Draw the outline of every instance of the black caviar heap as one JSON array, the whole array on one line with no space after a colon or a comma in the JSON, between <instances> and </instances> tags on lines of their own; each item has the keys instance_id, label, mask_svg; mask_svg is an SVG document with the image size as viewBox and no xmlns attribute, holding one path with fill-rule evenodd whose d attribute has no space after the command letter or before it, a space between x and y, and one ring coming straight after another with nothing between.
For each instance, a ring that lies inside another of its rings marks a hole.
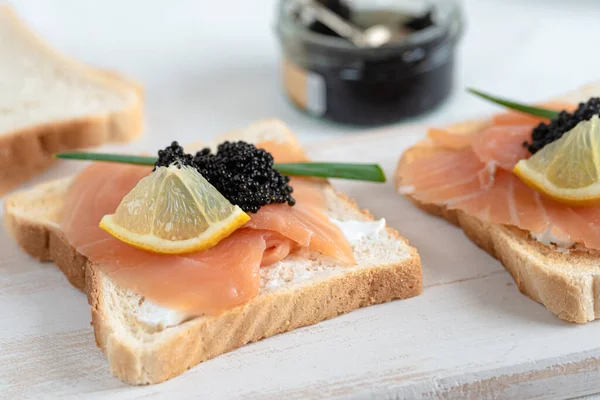
<instances>
[{"instance_id":1,"label":"black caviar heap","mask_svg":"<svg viewBox=\"0 0 600 400\"><path fill-rule=\"evenodd\" d=\"M293 207L295 201L291 196L293 189L289 184L290 178L282 174L274 168L274 160L271 154L266 151L246 142L240 141L236 142L225 142L219 145L216 153L212 154L210 149L206 148L198 152L193 156L184 152L182 147L176 142L158 152L158 159L154 167L169 166L174 163L193 167L226 198L233 204L238 206L246 212L256 213L261 207L269 204L286 203Z\"/></svg>"},{"instance_id":2,"label":"black caviar heap","mask_svg":"<svg viewBox=\"0 0 600 400\"><path fill-rule=\"evenodd\" d=\"M531 143L524 143L531 153L534 154L548 144L562 137L567 132L574 128L579 122L590 119L595 115L600 115L600 98L590 98L586 103L580 103L577 109L572 114L565 111L560 112L549 124L541 123L533 130Z\"/></svg>"},{"instance_id":3,"label":"black caviar heap","mask_svg":"<svg viewBox=\"0 0 600 400\"><path fill-rule=\"evenodd\" d=\"M163 166L167 167L174 163L178 162L179 164L187 166L192 166L193 156L189 154L185 153L183 147L181 147L177 141L173 141L171 145L167 147L163 150L158 150L158 159L155 164L155 168Z\"/></svg>"}]
</instances>

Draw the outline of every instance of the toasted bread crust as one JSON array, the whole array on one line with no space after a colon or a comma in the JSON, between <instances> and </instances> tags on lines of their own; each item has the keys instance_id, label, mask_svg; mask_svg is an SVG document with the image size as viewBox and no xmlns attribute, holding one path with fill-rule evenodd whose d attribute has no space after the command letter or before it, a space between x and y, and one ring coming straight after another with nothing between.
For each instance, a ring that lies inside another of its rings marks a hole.
<instances>
[{"instance_id":1,"label":"toasted bread crust","mask_svg":"<svg viewBox=\"0 0 600 400\"><path fill-rule=\"evenodd\" d=\"M600 263L600 252L582 249L562 252L552 247L547 246L531 238L527 232L516 228L482 221L459 210L449 210L443 206L422 203L410 196L406 195L415 205L430 214L443 218L462 229L471 241L500 261L512 276L520 291L532 299L542 304L561 319L571 322L580 323L588 322L600 317L600 302L598 302L596 293L600 293L600 272L589 267ZM401 181L400 172L401 166L420 154L420 147L430 147L430 143L422 142L408 149L400 159L395 175L396 188L400 186Z\"/></svg>"},{"instance_id":2,"label":"toasted bread crust","mask_svg":"<svg viewBox=\"0 0 600 400\"><path fill-rule=\"evenodd\" d=\"M41 261L53 261L61 270L72 285L81 290L85 289L85 267L88 260L76 251L68 242L57 225L33 220L12 211L27 201L24 197L26 193L18 193L4 200L4 221L5 227L16 240L19 246L31 256ZM63 189L68 183L69 179L58 180L40 186L42 192L47 188L58 188L57 192L47 191L48 202L56 202L56 197L64 193Z\"/></svg>"},{"instance_id":3,"label":"toasted bread crust","mask_svg":"<svg viewBox=\"0 0 600 400\"><path fill-rule=\"evenodd\" d=\"M110 296L102 282L110 279L70 245L55 222L45 223L22 216L15 210L27 200L28 192L12 195L5 201L5 220L7 227L23 249L38 259L55 261L73 285L87 293L92 315L92 323L97 344L106 354L113 374L129 384L148 384L161 382L176 376L198 363L266 337L325 320L361 307L415 296L421 293L423 288L420 260L416 250L392 228L387 228L389 234L406 244L410 252L409 256L398 264L363 266L359 269L308 285L270 294L262 294L244 305L230 310L218 316L196 318L161 332L165 337L155 342L141 344L130 338L131 334L113 321L107 300ZM62 197L70 179L66 179L39 186L38 189L52 206L53 221L57 221ZM343 194L336 193L339 201L369 219L374 219L367 210L360 211L356 203ZM265 121L249 133L249 139L262 140L266 128L280 122ZM285 129L278 132L278 139L300 146L292 133Z\"/></svg>"},{"instance_id":4,"label":"toasted bread crust","mask_svg":"<svg viewBox=\"0 0 600 400\"><path fill-rule=\"evenodd\" d=\"M109 142L120 142L129 141L139 137L142 131L142 112L141 101L133 107L110 115L94 116L76 120L66 121L36 126L1 137L0 142L0 171L0 196L44 171L54 162L53 154L63 151L93 147Z\"/></svg>"},{"instance_id":5,"label":"toasted bread crust","mask_svg":"<svg viewBox=\"0 0 600 400\"><path fill-rule=\"evenodd\" d=\"M253 342L300 327L314 324L362 307L416 296L422 292L422 277L419 257L415 249L411 247L411 257L401 264L387 267L362 268L358 271L285 292L259 296L242 306L237 307L217 316L194 319L179 326L169 337L149 349L140 350L114 330L106 317L109 310L104 301L106 297L102 290L103 273L91 265L87 265L86 285L97 345L106 353L113 374L129 384L137 385L158 383L174 377L199 363Z\"/></svg>"},{"instance_id":6,"label":"toasted bread crust","mask_svg":"<svg viewBox=\"0 0 600 400\"><path fill-rule=\"evenodd\" d=\"M400 264L374 268L365 267L357 271L288 292L259 296L242 306L234 308L219 316L188 321L177 328L176 333L150 350L142 351L115 331L107 317L106 295L103 291L102 279L107 279L102 272L71 246L57 225L35 223L10 211L17 199L10 197L5 205L5 221L7 228L23 249L34 257L44 261L54 261L73 285L87 293L92 315L92 323L97 344L106 354L113 374L129 384L149 384L161 382L176 376L199 363L252 342L300 327L313 324L359 308L398 299L410 298L421 293L423 288L420 260L416 250L410 246L410 257ZM355 203L342 194L337 196L352 207L358 209ZM387 228L389 233L408 244L394 229ZM372 218L369 212L364 209L363 215Z\"/></svg>"}]
</instances>

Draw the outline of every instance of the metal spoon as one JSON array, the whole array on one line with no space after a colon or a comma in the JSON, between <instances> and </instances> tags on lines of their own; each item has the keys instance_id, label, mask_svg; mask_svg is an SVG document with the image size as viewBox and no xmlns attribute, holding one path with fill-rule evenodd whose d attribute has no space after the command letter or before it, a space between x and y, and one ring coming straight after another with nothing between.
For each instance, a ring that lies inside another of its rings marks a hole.
<instances>
[{"instance_id":1,"label":"metal spoon","mask_svg":"<svg viewBox=\"0 0 600 400\"><path fill-rule=\"evenodd\" d=\"M312 0L301 0L299 2L302 7L304 12L308 12L310 16L322 23L341 36L347 39L357 46L362 48L367 47L379 47L389 42L392 36L392 33L389 27L385 25L376 25L369 28L364 31L352 23L344 19L321 4Z\"/></svg>"},{"instance_id":2,"label":"metal spoon","mask_svg":"<svg viewBox=\"0 0 600 400\"><path fill-rule=\"evenodd\" d=\"M392 32L390 28L386 25L379 24L374 26L370 27L363 32L363 39L368 47L379 47L384 45L390 41L392 37Z\"/></svg>"}]
</instances>

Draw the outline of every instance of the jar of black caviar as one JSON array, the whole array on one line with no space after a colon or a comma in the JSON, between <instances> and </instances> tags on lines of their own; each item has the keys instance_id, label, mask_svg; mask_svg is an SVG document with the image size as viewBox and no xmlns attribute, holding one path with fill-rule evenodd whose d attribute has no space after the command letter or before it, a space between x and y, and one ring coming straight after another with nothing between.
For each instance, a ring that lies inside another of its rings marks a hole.
<instances>
[{"instance_id":1,"label":"jar of black caviar","mask_svg":"<svg viewBox=\"0 0 600 400\"><path fill-rule=\"evenodd\" d=\"M457 2L450 0L410 1L392 0L373 2L365 1L321 0L322 4L362 29L381 24L389 26L392 34L389 42L379 47L359 47L348 40L339 36L318 21L305 21L299 11L297 0L281 0L277 30L283 52L282 61L283 87L288 97L295 106L311 115L342 123L369 126L391 123L426 112L441 103L450 93L453 80L455 46L462 31L462 21L461 12Z\"/></svg>"}]
</instances>

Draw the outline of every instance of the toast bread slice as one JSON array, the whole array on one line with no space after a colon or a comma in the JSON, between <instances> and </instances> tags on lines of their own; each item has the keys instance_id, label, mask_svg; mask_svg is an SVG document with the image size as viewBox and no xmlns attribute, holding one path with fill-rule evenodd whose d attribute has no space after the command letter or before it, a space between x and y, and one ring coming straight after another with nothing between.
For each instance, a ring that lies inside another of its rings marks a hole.
<instances>
[{"instance_id":1,"label":"toast bread slice","mask_svg":"<svg viewBox=\"0 0 600 400\"><path fill-rule=\"evenodd\" d=\"M0 187L0 196L37 175L50 166L54 160L52 155L57 152L96 146L109 142L131 141L142 133L142 91L138 84L112 72L96 70L64 56L43 41L19 20L10 7L0 5L0 39L4 45L0 57L0 74L8 80L1 85L0 100Z\"/></svg>"},{"instance_id":2,"label":"toast bread slice","mask_svg":"<svg viewBox=\"0 0 600 400\"><path fill-rule=\"evenodd\" d=\"M568 251L552 246L548 246L532 238L529 233L515 227L495 224L480 220L459 210L449 210L442 206L421 203L407 194L408 198L420 208L429 213L445 219L463 229L469 239L500 261L512 276L520 291L532 299L542 304L561 319L571 322L580 323L588 322L600 317L600 251L577 247ZM591 84L559 97L554 100L578 103L587 100L591 97L600 95L600 82ZM411 162L433 144L425 140L408 149L401 157L395 175L396 188L402 183L399 172L401 165ZM464 133L476 132L480 126L479 121L472 121L459 125L464 129Z\"/></svg>"},{"instance_id":3,"label":"toast bread slice","mask_svg":"<svg viewBox=\"0 0 600 400\"><path fill-rule=\"evenodd\" d=\"M249 302L217 316L191 317L173 326L149 324L138 317L145 299L118 286L66 242L58 224L62 199L69 185L69 178L45 184L11 196L5 200L5 224L22 248L37 259L55 261L73 285L87 292L97 344L107 356L113 374L129 384L152 384L177 376L198 363L252 342L303 326L312 324L364 306L415 296L422 292L422 275L418 253L394 230L388 226L375 237L365 238L352 246L359 265L351 267L337 265L315 253L303 258L291 256L273 266L261 268L261 288L258 296ZM217 142L225 140L243 140L254 143L269 139L300 146L289 130L278 120L258 122L246 129L224 135ZM361 211L355 203L326 184L323 189L327 199L329 216L342 220L374 220L368 211Z\"/></svg>"}]
</instances>

